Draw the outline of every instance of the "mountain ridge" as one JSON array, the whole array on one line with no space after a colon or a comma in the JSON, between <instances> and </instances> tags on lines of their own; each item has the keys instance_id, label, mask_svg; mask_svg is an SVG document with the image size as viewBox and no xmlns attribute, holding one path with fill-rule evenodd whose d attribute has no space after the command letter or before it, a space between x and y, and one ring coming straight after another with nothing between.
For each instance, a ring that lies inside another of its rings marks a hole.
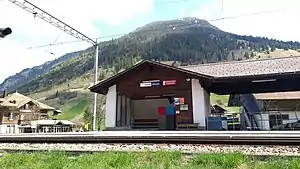
<instances>
[{"instance_id":1,"label":"mountain ridge","mask_svg":"<svg viewBox=\"0 0 300 169\"><path fill-rule=\"evenodd\" d=\"M208 63L212 62L238 60L248 59L256 57L256 53L270 53L277 49L282 49L286 50L291 49L296 50L300 50L300 43L291 41L286 42L278 40L259 37L240 35L223 31L209 23L208 21L196 18L189 18L185 18L152 22L140 27L129 33L119 38L100 43L99 60L99 66L103 68L109 68L114 67L116 72L131 65L138 58L162 61L179 61L182 65ZM93 57L87 55L94 48L90 47L85 50L68 53L57 59L32 68L28 68L16 74L5 79L0 86L0 90L6 89L11 91L16 90L20 90L25 92L34 91L53 83L57 84L61 84L72 78L80 76L93 69L94 63ZM60 76L62 73L63 77Z\"/></svg>"},{"instance_id":2,"label":"mountain ridge","mask_svg":"<svg viewBox=\"0 0 300 169\"><path fill-rule=\"evenodd\" d=\"M75 57L82 52L84 52L84 50L80 50L82 51L77 51L69 53L67 53L60 57L56 59L49 61L46 62L40 65L34 66L30 68L26 68L19 72L6 78L0 85L0 91L7 90L7 89L14 90L18 87L24 84L28 81L30 81L49 71L53 68L66 61L67 61L71 58Z\"/></svg>"}]
</instances>

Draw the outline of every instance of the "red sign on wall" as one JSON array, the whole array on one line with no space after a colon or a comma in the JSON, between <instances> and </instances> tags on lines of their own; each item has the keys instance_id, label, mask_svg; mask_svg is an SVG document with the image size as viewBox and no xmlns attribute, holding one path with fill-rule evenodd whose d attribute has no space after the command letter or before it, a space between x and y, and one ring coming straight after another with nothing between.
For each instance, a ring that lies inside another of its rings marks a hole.
<instances>
[{"instance_id":1,"label":"red sign on wall","mask_svg":"<svg viewBox=\"0 0 300 169\"><path fill-rule=\"evenodd\" d=\"M174 85L176 84L176 80L165 80L167 81L163 81L163 86Z\"/></svg>"}]
</instances>

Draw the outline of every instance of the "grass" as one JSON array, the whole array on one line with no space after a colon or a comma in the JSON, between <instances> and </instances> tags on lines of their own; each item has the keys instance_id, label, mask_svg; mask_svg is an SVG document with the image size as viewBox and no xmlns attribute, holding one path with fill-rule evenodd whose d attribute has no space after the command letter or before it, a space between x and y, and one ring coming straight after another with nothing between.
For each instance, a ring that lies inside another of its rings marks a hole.
<instances>
[{"instance_id":1,"label":"grass","mask_svg":"<svg viewBox=\"0 0 300 169\"><path fill-rule=\"evenodd\" d=\"M211 102L211 105L215 105L215 104L220 106L229 111L238 112L239 112L239 107L228 107L227 104L228 106L229 95L219 95L212 93L210 98Z\"/></svg>"},{"instance_id":2,"label":"grass","mask_svg":"<svg viewBox=\"0 0 300 169\"><path fill-rule=\"evenodd\" d=\"M138 153L128 152L108 152L88 154L84 154L76 156L61 152L26 153L4 154L0 159L0 165L2 169L24 169L22 168L31 169L65 169L69 168L78 169L147 169L221 169L295 169L300 168L300 157L272 157L264 159L261 159L250 156L243 155L239 153L221 154L201 154L188 156L178 152L172 152L160 151L158 152L142 152Z\"/></svg>"},{"instance_id":3,"label":"grass","mask_svg":"<svg viewBox=\"0 0 300 169\"><path fill-rule=\"evenodd\" d=\"M258 58L259 55L260 57L260 59L276 58L282 57L293 56L298 56L299 54L299 52L295 50L289 49L290 50L279 49L274 50L276 51L271 52L268 54L264 52L255 52L256 54L257 55L253 58Z\"/></svg>"},{"instance_id":4,"label":"grass","mask_svg":"<svg viewBox=\"0 0 300 169\"><path fill-rule=\"evenodd\" d=\"M84 99L74 106L67 111L63 112L58 117L58 119L69 120L71 120L77 116L83 113L86 108L87 107L89 103L87 99Z\"/></svg>"}]
</instances>

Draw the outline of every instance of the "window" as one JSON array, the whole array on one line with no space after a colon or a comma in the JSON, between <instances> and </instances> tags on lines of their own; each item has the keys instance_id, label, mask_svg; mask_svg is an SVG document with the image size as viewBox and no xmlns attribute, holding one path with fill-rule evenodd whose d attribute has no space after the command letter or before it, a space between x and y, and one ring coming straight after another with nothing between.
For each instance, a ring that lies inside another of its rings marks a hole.
<instances>
[{"instance_id":1,"label":"window","mask_svg":"<svg viewBox=\"0 0 300 169\"><path fill-rule=\"evenodd\" d=\"M9 120L13 120L14 116L13 113L9 113Z\"/></svg>"},{"instance_id":2,"label":"window","mask_svg":"<svg viewBox=\"0 0 300 169\"><path fill-rule=\"evenodd\" d=\"M24 119L24 115L22 113L20 116L20 120L23 121Z\"/></svg>"},{"instance_id":3,"label":"window","mask_svg":"<svg viewBox=\"0 0 300 169\"><path fill-rule=\"evenodd\" d=\"M12 100L8 102L11 102L9 103L16 104L16 100Z\"/></svg>"},{"instance_id":4,"label":"window","mask_svg":"<svg viewBox=\"0 0 300 169\"><path fill-rule=\"evenodd\" d=\"M283 120L289 120L289 115L285 114L281 114L283 115L269 115L270 125L271 129L273 126L281 125L283 124Z\"/></svg>"}]
</instances>

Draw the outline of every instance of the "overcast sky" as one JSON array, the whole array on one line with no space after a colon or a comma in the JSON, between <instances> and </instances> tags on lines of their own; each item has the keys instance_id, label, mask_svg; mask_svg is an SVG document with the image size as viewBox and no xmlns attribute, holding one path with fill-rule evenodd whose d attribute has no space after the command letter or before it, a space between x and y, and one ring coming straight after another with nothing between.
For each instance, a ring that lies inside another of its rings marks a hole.
<instances>
[{"instance_id":1,"label":"overcast sky","mask_svg":"<svg viewBox=\"0 0 300 169\"><path fill-rule=\"evenodd\" d=\"M29 1L72 26L92 38L127 33L151 21L171 19L190 16L208 20L231 16L242 16L238 18L212 22L210 23L223 30L234 33L258 36L262 36L284 40L289 40L300 41L300 27L298 20L300 14L300 10L297 10L300 6L300 0L224 0L222 6L222 0L74 0L29 0ZM14 33L0 40L0 51L1 63L0 81L2 81L7 77L27 68L39 65L45 62L59 57L66 53L87 48L89 44L85 42L72 43L43 48L27 49L38 46L77 40L76 39L38 18L34 18L33 15L25 11L7 0L0 0L0 17L1 23L0 27L11 27ZM249 16L245 14L265 12L270 10L271 12L258 15L253 15Z\"/></svg>"}]
</instances>

